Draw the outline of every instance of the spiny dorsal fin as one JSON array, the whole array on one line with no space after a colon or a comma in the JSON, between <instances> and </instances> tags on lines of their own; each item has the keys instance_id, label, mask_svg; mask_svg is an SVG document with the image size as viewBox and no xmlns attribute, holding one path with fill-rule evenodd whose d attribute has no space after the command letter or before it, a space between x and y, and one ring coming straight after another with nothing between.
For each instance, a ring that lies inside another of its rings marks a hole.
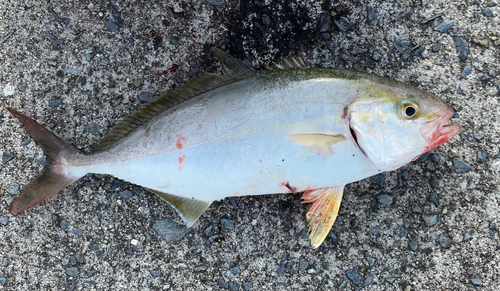
<instances>
[{"instance_id":1,"label":"spiny dorsal fin","mask_svg":"<svg viewBox=\"0 0 500 291\"><path fill-rule=\"evenodd\" d=\"M231 56L219 49L212 49L214 55L223 65L224 75L220 75L208 73L201 73L196 77L187 81L185 85L179 86L151 104L145 106L138 111L124 118L119 124L112 128L92 152L99 152L107 149L121 139L127 136L136 129L149 121L156 116L168 109L201 94L214 89L237 81L252 75L254 71L242 62Z\"/></svg>"},{"instance_id":2,"label":"spiny dorsal fin","mask_svg":"<svg viewBox=\"0 0 500 291\"><path fill-rule=\"evenodd\" d=\"M147 189L156 194L162 198L171 206L177 211L185 223L188 228L192 226L203 213L207 210L211 203L211 202L202 201L194 199L185 198L165 193L151 189Z\"/></svg>"},{"instance_id":3,"label":"spiny dorsal fin","mask_svg":"<svg viewBox=\"0 0 500 291\"><path fill-rule=\"evenodd\" d=\"M307 68L308 66L307 62L302 58L300 57L289 57L281 59L279 63L275 64L268 69L276 70L289 69Z\"/></svg>"},{"instance_id":4,"label":"spiny dorsal fin","mask_svg":"<svg viewBox=\"0 0 500 291\"><path fill-rule=\"evenodd\" d=\"M312 203L306 215L306 217L309 223L309 230L310 234L309 236L312 246L315 248L319 247L329 233L337 217L340 206L344 188L343 186L334 186L336 187L322 188L304 192L302 197L303 203Z\"/></svg>"}]
</instances>

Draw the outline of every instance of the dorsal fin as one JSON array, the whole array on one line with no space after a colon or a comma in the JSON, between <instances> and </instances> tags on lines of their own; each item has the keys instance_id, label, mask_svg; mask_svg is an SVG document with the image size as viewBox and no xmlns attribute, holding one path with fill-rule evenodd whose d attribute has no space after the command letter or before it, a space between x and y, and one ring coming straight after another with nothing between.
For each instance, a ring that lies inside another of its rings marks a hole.
<instances>
[{"instance_id":1,"label":"dorsal fin","mask_svg":"<svg viewBox=\"0 0 500 291\"><path fill-rule=\"evenodd\" d=\"M276 70L288 69L307 68L308 66L307 62L302 58L300 57L289 57L281 59L279 63L273 65L273 66L269 67L269 69Z\"/></svg>"},{"instance_id":2,"label":"dorsal fin","mask_svg":"<svg viewBox=\"0 0 500 291\"><path fill-rule=\"evenodd\" d=\"M159 99L146 106L134 113L124 118L120 123L113 127L92 152L99 152L107 149L121 139L127 136L136 129L149 121L156 116L168 109L203 93L214 89L237 81L250 76L254 74L254 70L235 58L218 49L213 49L212 52L217 59L222 63L224 75L220 75L208 73L201 73L196 77L189 80L184 84L167 93Z\"/></svg>"}]
</instances>

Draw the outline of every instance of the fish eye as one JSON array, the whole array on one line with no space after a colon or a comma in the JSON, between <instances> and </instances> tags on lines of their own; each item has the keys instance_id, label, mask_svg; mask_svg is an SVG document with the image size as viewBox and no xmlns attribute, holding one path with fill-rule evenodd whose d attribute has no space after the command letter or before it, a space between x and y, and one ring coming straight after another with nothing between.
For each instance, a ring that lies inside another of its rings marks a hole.
<instances>
[{"instance_id":1,"label":"fish eye","mask_svg":"<svg viewBox=\"0 0 500 291\"><path fill-rule=\"evenodd\" d=\"M404 100L400 102L399 109L400 114L407 119L413 119L417 117L419 112L419 108L417 103L415 101L411 100Z\"/></svg>"}]
</instances>

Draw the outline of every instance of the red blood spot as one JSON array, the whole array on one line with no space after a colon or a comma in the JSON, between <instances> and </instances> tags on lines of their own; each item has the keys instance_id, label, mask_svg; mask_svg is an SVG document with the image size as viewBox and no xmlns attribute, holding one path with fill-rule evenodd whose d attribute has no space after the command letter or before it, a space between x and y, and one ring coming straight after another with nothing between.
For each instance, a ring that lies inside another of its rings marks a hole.
<instances>
[{"instance_id":1,"label":"red blood spot","mask_svg":"<svg viewBox=\"0 0 500 291\"><path fill-rule=\"evenodd\" d=\"M296 189L297 190L295 187L291 187L288 182L283 182L279 184L280 186L285 187L289 190L289 193L296 193Z\"/></svg>"},{"instance_id":2,"label":"red blood spot","mask_svg":"<svg viewBox=\"0 0 500 291\"><path fill-rule=\"evenodd\" d=\"M171 73L173 73L177 71L178 65L177 64L173 64L173 66L169 69Z\"/></svg>"},{"instance_id":3,"label":"red blood spot","mask_svg":"<svg viewBox=\"0 0 500 291\"><path fill-rule=\"evenodd\" d=\"M346 119L348 116L348 107L344 107L343 112L342 119Z\"/></svg>"},{"instance_id":4,"label":"red blood spot","mask_svg":"<svg viewBox=\"0 0 500 291\"><path fill-rule=\"evenodd\" d=\"M180 150L181 149L186 145L187 140L186 138L179 135L176 143L176 147Z\"/></svg>"},{"instance_id":5,"label":"red blood spot","mask_svg":"<svg viewBox=\"0 0 500 291\"><path fill-rule=\"evenodd\" d=\"M184 161L186 156L185 155L179 156L178 162L179 160L179 171L183 170L182 169L182 164Z\"/></svg>"}]
</instances>

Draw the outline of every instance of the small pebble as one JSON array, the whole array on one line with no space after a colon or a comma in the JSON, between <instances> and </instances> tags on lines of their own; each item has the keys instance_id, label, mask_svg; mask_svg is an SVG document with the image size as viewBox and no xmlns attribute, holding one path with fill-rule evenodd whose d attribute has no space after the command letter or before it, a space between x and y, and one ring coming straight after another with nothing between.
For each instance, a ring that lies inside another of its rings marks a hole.
<instances>
[{"instance_id":1,"label":"small pebble","mask_svg":"<svg viewBox=\"0 0 500 291\"><path fill-rule=\"evenodd\" d=\"M377 18L377 14L374 9L375 8L369 8L367 12L367 17L368 23L370 23L376 19Z\"/></svg>"},{"instance_id":2,"label":"small pebble","mask_svg":"<svg viewBox=\"0 0 500 291\"><path fill-rule=\"evenodd\" d=\"M244 290L247 291L251 290L252 286L251 282L244 282L243 285Z\"/></svg>"},{"instance_id":3,"label":"small pebble","mask_svg":"<svg viewBox=\"0 0 500 291\"><path fill-rule=\"evenodd\" d=\"M188 76L192 78L192 77L196 76L196 74L201 70L198 68L194 68L192 69L188 72Z\"/></svg>"},{"instance_id":4,"label":"small pebble","mask_svg":"<svg viewBox=\"0 0 500 291\"><path fill-rule=\"evenodd\" d=\"M397 278L392 277L390 278L386 278L386 281L389 283L394 283L396 279Z\"/></svg>"},{"instance_id":5,"label":"small pebble","mask_svg":"<svg viewBox=\"0 0 500 291\"><path fill-rule=\"evenodd\" d=\"M282 261L281 260L279 268L277 270L277 274L280 275L284 274L285 268L285 263L286 262Z\"/></svg>"},{"instance_id":6,"label":"small pebble","mask_svg":"<svg viewBox=\"0 0 500 291\"><path fill-rule=\"evenodd\" d=\"M231 268L231 272L235 275L239 275L240 273L240 268L236 266L236 267Z\"/></svg>"},{"instance_id":7,"label":"small pebble","mask_svg":"<svg viewBox=\"0 0 500 291\"><path fill-rule=\"evenodd\" d=\"M238 283L234 281L230 281L229 284L229 289L232 291L238 291L240 287Z\"/></svg>"},{"instance_id":8,"label":"small pebble","mask_svg":"<svg viewBox=\"0 0 500 291\"><path fill-rule=\"evenodd\" d=\"M413 240L412 240L410 241L409 241L408 245L410 249L410 250L415 251L418 249L418 242Z\"/></svg>"},{"instance_id":9,"label":"small pebble","mask_svg":"<svg viewBox=\"0 0 500 291\"><path fill-rule=\"evenodd\" d=\"M436 242L438 242L441 246L441 247L445 248L449 248L450 247L452 242L451 239L450 239L442 234L441 234L436 238Z\"/></svg>"},{"instance_id":10,"label":"small pebble","mask_svg":"<svg viewBox=\"0 0 500 291\"><path fill-rule=\"evenodd\" d=\"M0 216L0 224L5 225L3 226L7 226L9 222L9 221L8 217L4 216Z\"/></svg>"},{"instance_id":11,"label":"small pebble","mask_svg":"<svg viewBox=\"0 0 500 291\"><path fill-rule=\"evenodd\" d=\"M385 206L388 206L392 204L393 203L393 199L392 196L386 194L382 194L377 196L377 201L381 204Z\"/></svg>"},{"instance_id":12,"label":"small pebble","mask_svg":"<svg viewBox=\"0 0 500 291\"><path fill-rule=\"evenodd\" d=\"M372 267L374 265L375 261L375 259L371 257L365 257L365 258L367 261L369 266Z\"/></svg>"},{"instance_id":13,"label":"small pebble","mask_svg":"<svg viewBox=\"0 0 500 291\"><path fill-rule=\"evenodd\" d=\"M482 286L482 280L478 278L473 278L472 280L471 278L471 283L476 286Z\"/></svg>"},{"instance_id":14,"label":"small pebble","mask_svg":"<svg viewBox=\"0 0 500 291\"><path fill-rule=\"evenodd\" d=\"M226 218L222 218L220 221L221 225L221 232L223 233L227 233L231 232L234 228L234 221L231 220Z\"/></svg>"},{"instance_id":15,"label":"small pebble","mask_svg":"<svg viewBox=\"0 0 500 291\"><path fill-rule=\"evenodd\" d=\"M228 286L223 279L219 279L218 282L219 287L224 288L228 288Z\"/></svg>"},{"instance_id":16,"label":"small pebble","mask_svg":"<svg viewBox=\"0 0 500 291\"><path fill-rule=\"evenodd\" d=\"M346 32L350 27L350 22L347 18L343 17L340 17L340 19L334 20L335 25L339 28L338 29L344 32Z\"/></svg>"},{"instance_id":17,"label":"small pebble","mask_svg":"<svg viewBox=\"0 0 500 291\"><path fill-rule=\"evenodd\" d=\"M7 283L7 279L5 277L1 276L0 277L0 284L5 285Z\"/></svg>"},{"instance_id":18,"label":"small pebble","mask_svg":"<svg viewBox=\"0 0 500 291\"><path fill-rule=\"evenodd\" d=\"M453 163L455 170L456 173L460 173L467 172L471 170L471 166L463 161L463 160L457 157L454 157L452 161L453 161Z\"/></svg>"},{"instance_id":19,"label":"small pebble","mask_svg":"<svg viewBox=\"0 0 500 291\"><path fill-rule=\"evenodd\" d=\"M486 161L487 155L486 153L479 151L477 153L477 162L480 163L484 163Z\"/></svg>"},{"instance_id":20,"label":"small pebble","mask_svg":"<svg viewBox=\"0 0 500 291\"><path fill-rule=\"evenodd\" d=\"M133 86L136 87L136 88L141 86L142 80L140 79L135 79L133 82Z\"/></svg>"},{"instance_id":21,"label":"small pebble","mask_svg":"<svg viewBox=\"0 0 500 291\"><path fill-rule=\"evenodd\" d=\"M113 20L109 19L106 23L106 27L108 31L114 32L118 30L119 28L119 27Z\"/></svg>"},{"instance_id":22,"label":"small pebble","mask_svg":"<svg viewBox=\"0 0 500 291\"><path fill-rule=\"evenodd\" d=\"M213 227L214 226L210 225L204 230L206 231L204 231L207 236L208 236L210 235L213 228Z\"/></svg>"},{"instance_id":23,"label":"small pebble","mask_svg":"<svg viewBox=\"0 0 500 291\"><path fill-rule=\"evenodd\" d=\"M76 267L68 267L70 268L66 268L66 273L68 276L75 277L75 278L79 276L79 269Z\"/></svg>"},{"instance_id":24,"label":"small pebble","mask_svg":"<svg viewBox=\"0 0 500 291\"><path fill-rule=\"evenodd\" d=\"M221 6L225 4L225 0L208 0L208 4L209 3L215 6Z\"/></svg>"},{"instance_id":25,"label":"small pebble","mask_svg":"<svg viewBox=\"0 0 500 291\"><path fill-rule=\"evenodd\" d=\"M8 97L14 95L15 90L14 86L10 83L9 83L4 87L3 92L4 96Z\"/></svg>"},{"instance_id":26,"label":"small pebble","mask_svg":"<svg viewBox=\"0 0 500 291\"><path fill-rule=\"evenodd\" d=\"M124 199L128 199L132 197L132 193L131 191L127 189L128 190L126 190L119 192L119 196Z\"/></svg>"},{"instance_id":27,"label":"small pebble","mask_svg":"<svg viewBox=\"0 0 500 291\"><path fill-rule=\"evenodd\" d=\"M443 22L438 25L434 30L441 33L445 33L446 32L453 27L454 23L453 21L449 20L443 20Z\"/></svg>"},{"instance_id":28,"label":"small pebble","mask_svg":"<svg viewBox=\"0 0 500 291\"><path fill-rule=\"evenodd\" d=\"M374 234L372 235L377 235L379 234L381 230L380 226L376 225L377 226L373 226L370 230L370 233Z\"/></svg>"},{"instance_id":29,"label":"small pebble","mask_svg":"<svg viewBox=\"0 0 500 291\"><path fill-rule=\"evenodd\" d=\"M123 181L122 181L118 179L114 179L112 184L111 189L116 189L122 186L123 185Z\"/></svg>"},{"instance_id":30,"label":"small pebble","mask_svg":"<svg viewBox=\"0 0 500 291\"><path fill-rule=\"evenodd\" d=\"M90 244L89 247L90 250L98 250L99 248L100 247L96 244Z\"/></svg>"},{"instance_id":31,"label":"small pebble","mask_svg":"<svg viewBox=\"0 0 500 291\"><path fill-rule=\"evenodd\" d=\"M473 136L475 139L480 140L484 138L484 135L480 133L474 133Z\"/></svg>"},{"instance_id":32,"label":"small pebble","mask_svg":"<svg viewBox=\"0 0 500 291\"><path fill-rule=\"evenodd\" d=\"M469 47L468 43L462 38L460 37L453 37L456 48L456 52L459 53L459 59L463 61L464 61L467 59Z\"/></svg>"},{"instance_id":33,"label":"small pebble","mask_svg":"<svg viewBox=\"0 0 500 291\"><path fill-rule=\"evenodd\" d=\"M267 26L271 24L271 21L269 16L265 14L263 14L262 17L262 23Z\"/></svg>"},{"instance_id":34,"label":"small pebble","mask_svg":"<svg viewBox=\"0 0 500 291\"><path fill-rule=\"evenodd\" d=\"M66 220L62 220L60 224L60 228L64 230L67 229L67 228L69 224Z\"/></svg>"},{"instance_id":35,"label":"small pebble","mask_svg":"<svg viewBox=\"0 0 500 291\"><path fill-rule=\"evenodd\" d=\"M364 284L365 287L368 286L374 281L375 277L372 275L369 276L365 279Z\"/></svg>"},{"instance_id":36,"label":"small pebble","mask_svg":"<svg viewBox=\"0 0 500 291\"><path fill-rule=\"evenodd\" d=\"M434 196L431 195L428 200L429 201L434 204L435 207L439 207L439 203L438 199Z\"/></svg>"},{"instance_id":37,"label":"small pebble","mask_svg":"<svg viewBox=\"0 0 500 291\"><path fill-rule=\"evenodd\" d=\"M107 66L108 65L110 61L109 58L105 57L107 58L102 58L99 62L99 64L103 66Z\"/></svg>"},{"instance_id":38,"label":"small pebble","mask_svg":"<svg viewBox=\"0 0 500 291\"><path fill-rule=\"evenodd\" d=\"M485 8L482 12L484 16L488 17L489 18L494 17L493 11L491 9L487 8Z\"/></svg>"},{"instance_id":39,"label":"small pebble","mask_svg":"<svg viewBox=\"0 0 500 291\"><path fill-rule=\"evenodd\" d=\"M92 220L95 225L98 226L100 225L100 221L98 217L96 216L94 216Z\"/></svg>"},{"instance_id":40,"label":"small pebble","mask_svg":"<svg viewBox=\"0 0 500 291\"><path fill-rule=\"evenodd\" d=\"M358 272L357 268L353 268L346 271L346 275L347 277L353 284L358 285L361 283L361 278Z\"/></svg>"},{"instance_id":41,"label":"small pebble","mask_svg":"<svg viewBox=\"0 0 500 291\"><path fill-rule=\"evenodd\" d=\"M377 62L382 60L382 55L378 52L374 52L372 56L372 58L374 61L378 61Z\"/></svg>"},{"instance_id":42,"label":"small pebble","mask_svg":"<svg viewBox=\"0 0 500 291\"><path fill-rule=\"evenodd\" d=\"M161 277L161 271L157 270L151 270L149 271L152 278L157 278Z\"/></svg>"},{"instance_id":43,"label":"small pebble","mask_svg":"<svg viewBox=\"0 0 500 291\"><path fill-rule=\"evenodd\" d=\"M463 78L466 78L472 71L472 67L470 66L465 66L461 74L462 79Z\"/></svg>"},{"instance_id":44,"label":"small pebble","mask_svg":"<svg viewBox=\"0 0 500 291\"><path fill-rule=\"evenodd\" d=\"M8 163L8 162L14 158L14 155L12 153L8 152L3 152L2 159L2 164L4 165Z\"/></svg>"},{"instance_id":45,"label":"small pebble","mask_svg":"<svg viewBox=\"0 0 500 291\"><path fill-rule=\"evenodd\" d=\"M178 37L174 37L170 39L170 44L174 45L178 45L179 43L179 39Z\"/></svg>"},{"instance_id":46,"label":"small pebble","mask_svg":"<svg viewBox=\"0 0 500 291\"><path fill-rule=\"evenodd\" d=\"M428 227L431 227L436 225L438 221L438 216L436 215L422 215L422 217Z\"/></svg>"},{"instance_id":47,"label":"small pebble","mask_svg":"<svg viewBox=\"0 0 500 291\"><path fill-rule=\"evenodd\" d=\"M63 100L61 99L55 99L57 100L52 100L48 101L48 105L50 108L54 108L59 106L61 105Z\"/></svg>"},{"instance_id":48,"label":"small pebble","mask_svg":"<svg viewBox=\"0 0 500 291\"><path fill-rule=\"evenodd\" d=\"M468 231L469 232L466 232L463 236L463 242L467 242L471 240L473 237L472 238L472 233Z\"/></svg>"},{"instance_id":49,"label":"small pebble","mask_svg":"<svg viewBox=\"0 0 500 291\"><path fill-rule=\"evenodd\" d=\"M304 260L303 258L299 260L299 271L300 273L304 273L309 265L309 263L305 258Z\"/></svg>"},{"instance_id":50,"label":"small pebble","mask_svg":"<svg viewBox=\"0 0 500 291\"><path fill-rule=\"evenodd\" d=\"M20 193L20 186L17 184L13 184L6 190L9 194L14 195L19 195Z\"/></svg>"},{"instance_id":51,"label":"small pebble","mask_svg":"<svg viewBox=\"0 0 500 291\"><path fill-rule=\"evenodd\" d=\"M330 28L331 21L330 20L330 14L328 13L322 13L319 18L317 28L319 32L325 32L329 30Z\"/></svg>"},{"instance_id":52,"label":"small pebble","mask_svg":"<svg viewBox=\"0 0 500 291\"><path fill-rule=\"evenodd\" d=\"M27 88L27 86L25 85L20 85L18 88L19 91L21 92L25 92Z\"/></svg>"},{"instance_id":53,"label":"small pebble","mask_svg":"<svg viewBox=\"0 0 500 291\"><path fill-rule=\"evenodd\" d=\"M320 34L320 35L323 40L327 40L331 39L331 34L327 32L324 32Z\"/></svg>"}]
</instances>

